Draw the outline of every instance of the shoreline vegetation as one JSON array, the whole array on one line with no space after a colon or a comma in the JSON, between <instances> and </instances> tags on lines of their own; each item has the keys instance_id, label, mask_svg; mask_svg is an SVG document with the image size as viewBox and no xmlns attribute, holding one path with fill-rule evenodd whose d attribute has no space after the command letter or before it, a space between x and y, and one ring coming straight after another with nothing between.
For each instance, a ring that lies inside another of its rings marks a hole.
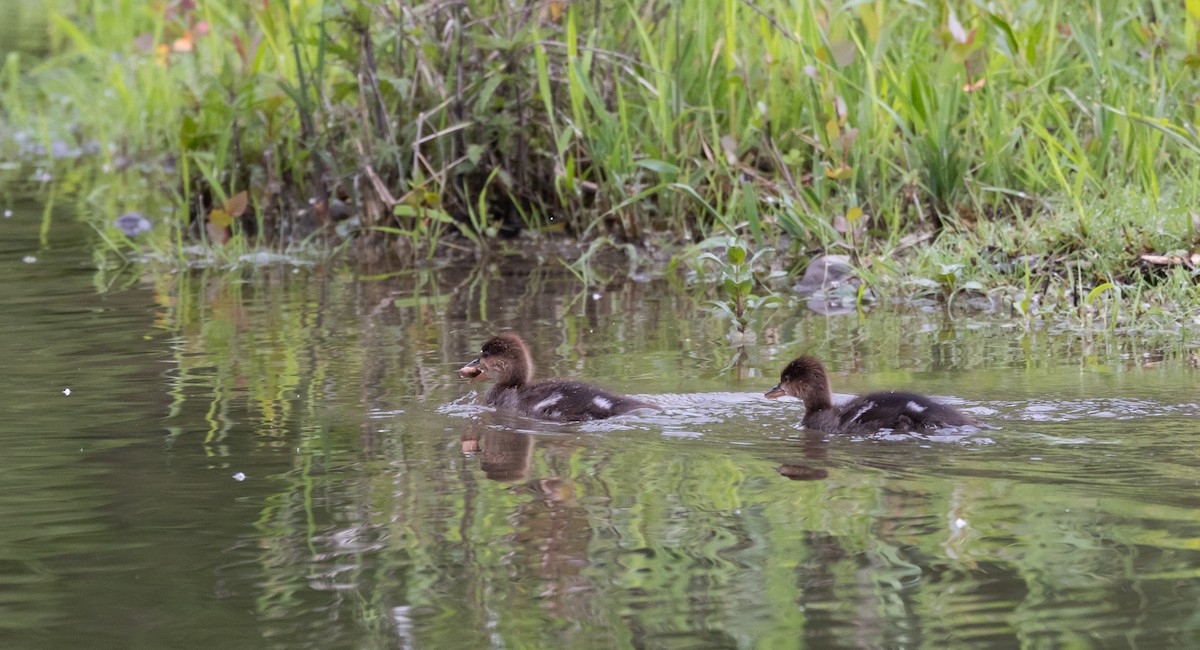
<instances>
[{"instance_id":1,"label":"shoreline vegetation","mask_svg":"<svg viewBox=\"0 0 1200 650\"><path fill-rule=\"evenodd\" d=\"M500 250L571 250L571 268L586 282L597 250L627 255L631 266L666 257L706 279L704 253L733 237L749 252L765 250L743 293L726 287L730 305L762 284L785 294L812 259L841 254L857 280L848 304L922 295L1003 309L1028 320L1058 313L1092 326L1129 327L1151 322L1174 329L1200 323L1196 276L1200 261L1200 114L1200 10L1187 3L1105 1L1020 3L788 2L781 0L628 1L448 2L46 0L49 55L7 54L0 76L0 185L74 199L97 234L98 257L125 260L142 255L183 265L196 256L232 260L262 249L333 249L358 258L394 255L410 265Z\"/></svg>"}]
</instances>

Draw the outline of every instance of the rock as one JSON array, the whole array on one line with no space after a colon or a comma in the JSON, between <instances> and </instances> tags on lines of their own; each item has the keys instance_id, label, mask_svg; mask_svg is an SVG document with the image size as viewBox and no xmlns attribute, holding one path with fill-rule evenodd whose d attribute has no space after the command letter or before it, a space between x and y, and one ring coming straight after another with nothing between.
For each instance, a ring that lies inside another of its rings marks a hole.
<instances>
[{"instance_id":1,"label":"rock","mask_svg":"<svg viewBox=\"0 0 1200 650\"><path fill-rule=\"evenodd\" d=\"M830 294L844 285L856 286L861 282L853 276L854 268L850 265L848 256L842 255L825 255L812 260L809 264L801 281L793 287L794 291L803 297L822 296Z\"/></svg>"}]
</instances>

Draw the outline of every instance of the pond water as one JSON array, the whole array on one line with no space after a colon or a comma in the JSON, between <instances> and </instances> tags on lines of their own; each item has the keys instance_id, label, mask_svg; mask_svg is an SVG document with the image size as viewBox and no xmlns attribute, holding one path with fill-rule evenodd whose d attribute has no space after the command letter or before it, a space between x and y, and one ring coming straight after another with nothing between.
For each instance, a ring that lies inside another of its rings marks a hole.
<instances>
[{"instance_id":1,"label":"pond water","mask_svg":"<svg viewBox=\"0 0 1200 650\"><path fill-rule=\"evenodd\" d=\"M0 413L5 467L0 482L0 646L16 648L408 648L1195 647L1200 641L1200 415L1193 334L1092 334L917 307L835 316L815 315L798 302L773 313L741 367L725 370L732 356L724 330L681 284L659 280L586 289L551 265L522 273L500 263L437 273L353 273L340 266L277 264L238 272L198 271L157 276L96 270L82 229L60 221L40 244L41 212L19 204L0 224ZM800 403L761 399L785 362L802 351L826 358L838 393L900 387L944 397L997 428L923 436L831 437L799 429ZM660 414L587 424L546 425L489 411L455 371L489 335L509 328L526 334L542 375L574 376L662 403Z\"/></svg>"}]
</instances>

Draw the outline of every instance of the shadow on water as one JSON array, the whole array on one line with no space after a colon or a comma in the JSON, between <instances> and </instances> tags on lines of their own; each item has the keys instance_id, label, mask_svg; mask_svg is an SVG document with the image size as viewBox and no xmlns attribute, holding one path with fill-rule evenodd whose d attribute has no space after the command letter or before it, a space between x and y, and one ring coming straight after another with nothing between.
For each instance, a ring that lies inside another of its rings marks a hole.
<instances>
[{"instance_id":1,"label":"shadow on water","mask_svg":"<svg viewBox=\"0 0 1200 650\"><path fill-rule=\"evenodd\" d=\"M563 272L496 264L475 269L363 275L339 267L274 265L229 272L147 274L122 291L97 293L95 287L121 285L92 271L77 238L37 244L37 216L18 210L0 237L0 270L13 279L0 290L7 467L0 533L0 635L13 647L181 647L839 647L1079 645L1188 646L1200 637L1200 508L1195 346L1188 337L1019 328L1002 319L908 309L825 317L795 301L754 326L760 335L736 378L723 322L712 320L689 289L661 280L583 288ZM762 399L785 362L802 351L826 359L840 394L899 387L939 396L996 428L837 438L799 429L800 403ZM492 411L455 372L488 335L515 328L529 339L540 376L578 377L658 403L662 411L580 424L546 424Z\"/></svg>"}]
</instances>

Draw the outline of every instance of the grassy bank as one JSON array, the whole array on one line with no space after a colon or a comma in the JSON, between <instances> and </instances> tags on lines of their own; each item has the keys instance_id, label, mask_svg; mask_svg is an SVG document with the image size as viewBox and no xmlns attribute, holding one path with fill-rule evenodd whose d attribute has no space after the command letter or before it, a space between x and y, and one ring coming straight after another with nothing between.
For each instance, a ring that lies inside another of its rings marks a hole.
<instances>
[{"instance_id":1,"label":"grassy bank","mask_svg":"<svg viewBox=\"0 0 1200 650\"><path fill-rule=\"evenodd\" d=\"M79 168L70 151L99 162L86 178L73 177L108 248L148 247L176 257L197 241L221 252L303 240L393 242L408 260L436 255L466 241L473 250L495 247L515 233L662 246L733 234L776 249L774 265L796 270L819 251L846 253L878 297L916 292L946 295L1005 287L1071 302L1119 299L1137 314L1141 303L1197 302L1192 287L1197 221L1191 209L1200 194L1200 140L1195 133L1200 17L1179 3L1118 1L1018 3L938 3L741 0L534 3L519 11L494 0L441 3L260 2L144 3L131 0L48 0L55 56L35 62L10 54L3 75L5 153L61 180ZM158 226L132 243L111 222L127 209L155 214Z\"/></svg>"}]
</instances>

